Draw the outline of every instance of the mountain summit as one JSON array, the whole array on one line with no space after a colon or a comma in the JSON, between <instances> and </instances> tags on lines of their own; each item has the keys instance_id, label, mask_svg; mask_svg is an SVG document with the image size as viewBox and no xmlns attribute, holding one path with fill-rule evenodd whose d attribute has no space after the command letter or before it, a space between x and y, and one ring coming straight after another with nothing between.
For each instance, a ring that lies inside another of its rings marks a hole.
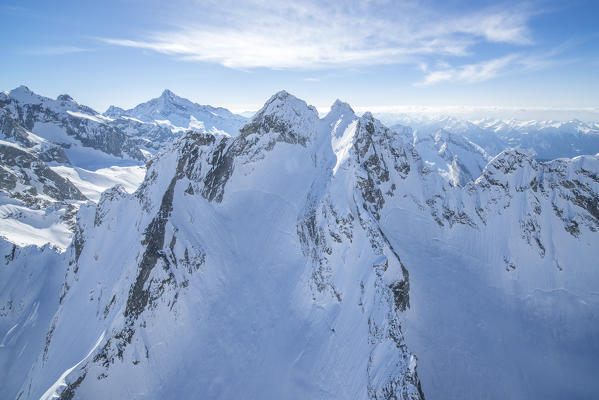
<instances>
[{"instance_id":1,"label":"mountain summit","mask_svg":"<svg viewBox=\"0 0 599 400\"><path fill-rule=\"evenodd\" d=\"M125 117L131 117L144 122L156 122L176 132L184 131L190 129L201 131L221 131L236 136L240 127L247 119L239 115L234 114L223 108L197 104L178 96L166 88L160 96L140 104L133 108L128 110L113 106L109 107L104 115L112 118Z\"/></svg>"}]
</instances>

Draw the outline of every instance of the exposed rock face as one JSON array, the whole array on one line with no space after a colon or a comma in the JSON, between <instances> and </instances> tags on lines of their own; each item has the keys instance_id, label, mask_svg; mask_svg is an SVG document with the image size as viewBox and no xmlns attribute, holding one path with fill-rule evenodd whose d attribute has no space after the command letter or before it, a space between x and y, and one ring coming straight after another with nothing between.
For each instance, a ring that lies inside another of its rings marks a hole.
<instances>
[{"instance_id":1,"label":"exposed rock face","mask_svg":"<svg viewBox=\"0 0 599 400\"><path fill-rule=\"evenodd\" d=\"M70 162L62 147L53 143L45 141L25 129L15 120L11 116L8 110L0 109L0 133L3 138L20 146L34 153L43 161L49 162L53 161L55 162L69 164Z\"/></svg>"},{"instance_id":2,"label":"exposed rock face","mask_svg":"<svg viewBox=\"0 0 599 400\"><path fill-rule=\"evenodd\" d=\"M119 117L110 122L110 125L128 135L130 142L139 148L155 154L177 139L184 135L185 131L173 131L166 126L151 122L143 122L133 118L125 117Z\"/></svg>"},{"instance_id":3,"label":"exposed rock face","mask_svg":"<svg viewBox=\"0 0 599 400\"><path fill-rule=\"evenodd\" d=\"M85 196L69 181L65 179L47 167L45 163L34 155L15 146L0 144L0 179L0 190L30 207L42 208L48 206L52 201L77 200L86 200Z\"/></svg>"},{"instance_id":4,"label":"exposed rock face","mask_svg":"<svg viewBox=\"0 0 599 400\"><path fill-rule=\"evenodd\" d=\"M0 106L14 120L25 129L43 137L52 137L55 143L59 144L68 149L78 141L83 147L89 147L117 157L122 157L126 156L141 160L144 158L134 144L130 143L126 134L108 124L108 120L101 118L98 113L86 106L77 104L69 95L62 95L54 100L35 94L26 87L22 86L9 92L4 92L0 98Z\"/></svg>"},{"instance_id":5,"label":"exposed rock face","mask_svg":"<svg viewBox=\"0 0 599 400\"><path fill-rule=\"evenodd\" d=\"M479 193L478 198L487 203L482 206L488 211L499 212L499 207L508 208L512 202L524 197L526 206L525 215L519 222L522 229L522 236L531 245L537 247L540 255L544 257L545 251L540 230L547 213L561 220L563 228L576 238L580 233L579 226L584 226L591 232L596 232L599 228L599 199L597 195L599 187L599 178L596 171L598 164L596 157L582 156L573 160L559 159L548 162L536 162L531 155L515 149L511 149L503 152L492 160L485 169L482 176L470 187ZM568 209L567 214L563 209Z\"/></svg>"}]
</instances>

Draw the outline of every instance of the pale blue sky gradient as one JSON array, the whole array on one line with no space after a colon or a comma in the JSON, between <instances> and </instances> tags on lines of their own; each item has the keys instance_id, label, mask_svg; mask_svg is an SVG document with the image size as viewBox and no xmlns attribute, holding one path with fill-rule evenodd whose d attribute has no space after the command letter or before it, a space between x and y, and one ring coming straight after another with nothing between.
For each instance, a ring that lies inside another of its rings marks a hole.
<instances>
[{"instance_id":1,"label":"pale blue sky gradient","mask_svg":"<svg viewBox=\"0 0 599 400\"><path fill-rule=\"evenodd\" d=\"M0 6L3 63L0 76L0 90L7 90L23 84L44 95L53 96L67 92L78 101L103 111L111 104L127 108L160 94L165 87L196 102L228 107L236 111L256 109L273 93L283 88L321 108L340 98L359 108L381 109L411 105L434 107L455 106L543 107L554 108L595 108L599 106L599 2L595 1L451 1L316 1L278 2L254 0L244 2L228 0L212 1L44 1L4 0Z\"/></svg>"}]
</instances>

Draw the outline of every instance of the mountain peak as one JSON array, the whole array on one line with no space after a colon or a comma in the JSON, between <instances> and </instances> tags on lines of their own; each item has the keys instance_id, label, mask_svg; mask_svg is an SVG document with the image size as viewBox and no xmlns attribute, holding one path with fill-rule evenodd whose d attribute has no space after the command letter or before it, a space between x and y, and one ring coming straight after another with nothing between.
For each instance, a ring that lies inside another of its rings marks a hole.
<instances>
[{"instance_id":1,"label":"mountain peak","mask_svg":"<svg viewBox=\"0 0 599 400\"><path fill-rule=\"evenodd\" d=\"M35 94L34 92L30 90L27 86L23 85L21 85L16 88L11 90L10 91L11 95L16 94Z\"/></svg>"},{"instance_id":2,"label":"mountain peak","mask_svg":"<svg viewBox=\"0 0 599 400\"><path fill-rule=\"evenodd\" d=\"M274 94L246 125L239 130L244 135L248 135L260 131L264 132L273 131L280 133L292 132L296 136L304 139L313 136L318 119L319 121L318 113L315 107L283 90Z\"/></svg>"},{"instance_id":3,"label":"mountain peak","mask_svg":"<svg viewBox=\"0 0 599 400\"><path fill-rule=\"evenodd\" d=\"M194 103L189 100L181 97L176 94L170 90L169 89L165 89L161 94L159 98L160 99L164 101L166 103L187 103L192 104Z\"/></svg>"},{"instance_id":4,"label":"mountain peak","mask_svg":"<svg viewBox=\"0 0 599 400\"><path fill-rule=\"evenodd\" d=\"M200 107L211 107L209 106L203 106L196 103L186 98L179 96L169 89L165 89L157 99L154 99L154 101L150 100L150 103L155 103L155 105L163 109L170 109L173 107L177 108L184 107L190 109Z\"/></svg>"},{"instance_id":5,"label":"mountain peak","mask_svg":"<svg viewBox=\"0 0 599 400\"><path fill-rule=\"evenodd\" d=\"M74 101L72 97L70 95L66 94L62 94L58 96L57 97L56 101Z\"/></svg>"},{"instance_id":6,"label":"mountain peak","mask_svg":"<svg viewBox=\"0 0 599 400\"><path fill-rule=\"evenodd\" d=\"M349 112L353 114L355 113L351 106L347 103L340 100L341 99L336 99L332 106L331 107L331 111L336 110L336 111Z\"/></svg>"},{"instance_id":7,"label":"mountain peak","mask_svg":"<svg viewBox=\"0 0 599 400\"><path fill-rule=\"evenodd\" d=\"M112 105L104 112L104 115L109 117L112 118L117 118L125 114L126 114L125 110L122 108Z\"/></svg>"},{"instance_id":8,"label":"mountain peak","mask_svg":"<svg viewBox=\"0 0 599 400\"><path fill-rule=\"evenodd\" d=\"M484 177L488 180L490 176L495 180L505 181L509 179L517 179L521 181L527 180L536 175L536 172L531 172L538 170L538 164L535 160L533 155L528 151L516 148L509 148L504 150L493 158L484 169L482 177ZM514 178L513 175L518 175ZM515 174L513 173L519 171Z\"/></svg>"},{"instance_id":9,"label":"mountain peak","mask_svg":"<svg viewBox=\"0 0 599 400\"><path fill-rule=\"evenodd\" d=\"M373 115L370 111L368 111L362 114L362 119L374 122L375 121L379 121L375 119Z\"/></svg>"},{"instance_id":10,"label":"mountain peak","mask_svg":"<svg viewBox=\"0 0 599 400\"><path fill-rule=\"evenodd\" d=\"M10 91L8 94L9 97L19 102L24 103L37 103L41 102L41 97L32 91L25 85L22 85Z\"/></svg>"},{"instance_id":11,"label":"mountain peak","mask_svg":"<svg viewBox=\"0 0 599 400\"><path fill-rule=\"evenodd\" d=\"M349 115L351 116L356 115L354 111L348 103L344 102L339 99L336 99L334 103L333 103L331 107L328 115Z\"/></svg>"},{"instance_id":12,"label":"mountain peak","mask_svg":"<svg viewBox=\"0 0 599 400\"><path fill-rule=\"evenodd\" d=\"M295 98L295 97L285 90L281 90L272 96L271 95L271 99L279 99L283 100L290 96Z\"/></svg>"},{"instance_id":13,"label":"mountain peak","mask_svg":"<svg viewBox=\"0 0 599 400\"><path fill-rule=\"evenodd\" d=\"M168 89L165 89L162 93L160 97L165 98L173 98L178 97L175 93Z\"/></svg>"},{"instance_id":14,"label":"mountain peak","mask_svg":"<svg viewBox=\"0 0 599 400\"><path fill-rule=\"evenodd\" d=\"M222 131L235 135L239 128L247 119L241 116L232 113L227 109L198 104L188 99L179 96L170 90L165 88L159 96L137 105L129 110L114 106L109 107L103 115L116 119L121 116L128 116L144 122L158 123L168 127L174 133L178 134L183 131L190 129L200 131L211 131L215 130Z\"/></svg>"},{"instance_id":15,"label":"mountain peak","mask_svg":"<svg viewBox=\"0 0 599 400\"><path fill-rule=\"evenodd\" d=\"M309 105L303 100L296 97L284 90L281 90L273 95L257 113L256 117L263 115L278 114L280 115L292 110L297 114L313 113L318 116L317 110L313 106Z\"/></svg>"},{"instance_id":16,"label":"mountain peak","mask_svg":"<svg viewBox=\"0 0 599 400\"><path fill-rule=\"evenodd\" d=\"M21 85L16 88L12 90L11 91L11 92L20 93L33 93L28 87L24 85Z\"/></svg>"}]
</instances>

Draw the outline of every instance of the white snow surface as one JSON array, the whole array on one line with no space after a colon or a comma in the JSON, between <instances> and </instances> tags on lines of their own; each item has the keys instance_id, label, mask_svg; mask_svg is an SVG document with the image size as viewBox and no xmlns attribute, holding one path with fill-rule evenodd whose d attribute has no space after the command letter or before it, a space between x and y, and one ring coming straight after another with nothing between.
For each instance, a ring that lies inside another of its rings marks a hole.
<instances>
[{"instance_id":1,"label":"white snow surface","mask_svg":"<svg viewBox=\"0 0 599 400\"><path fill-rule=\"evenodd\" d=\"M62 255L49 248L19 247L0 241L6 266L0 270L0 382L0 398L33 399L42 396L85 398L252 398L275 399L420 398L418 376L426 399L593 398L599 390L596 374L599 357L598 235L599 157L583 156L540 162L527 151L512 148L489 154L486 147L436 129L420 137L427 155L421 155L411 129L389 130L368 113L358 118L347 104L337 101L329 114L320 120L315 108L285 92L278 92L240 131L239 136L191 132L150 162L145 178L134 194L117 185L101 194L98 204L88 203L80 208L74 242ZM112 170L88 177L86 170L53 166L89 194L98 194L102 178L127 181L140 170Z\"/></svg>"},{"instance_id":2,"label":"white snow surface","mask_svg":"<svg viewBox=\"0 0 599 400\"><path fill-rule=\"evenodd\" d=\"M61 217L65 210L61 208L54 207L44 210L34 210L15 204L6 203L0 205L0 236L9 241L19 246L24 246L33 245L41 247L47 244L50 244L59 250L63 250L67 248L71 241L72 233Z\"/></svg>"},{"instance_id":3,"label":"white snow surface","mask_svg":"<svg viewBox=\"0 0 599 400\"><path fill-rule=\"evenodd\" d=\"M137 165L125 167L115 166L99 169L92 171L81 168L63 165L49 167L54 171L63 177L68 179L90 200L98 203L101 193L107 189L120 184L127 192L132 193L138 188L139 184L143 181L145 174L145 168Z\"/></svg>"}]
</instances>

